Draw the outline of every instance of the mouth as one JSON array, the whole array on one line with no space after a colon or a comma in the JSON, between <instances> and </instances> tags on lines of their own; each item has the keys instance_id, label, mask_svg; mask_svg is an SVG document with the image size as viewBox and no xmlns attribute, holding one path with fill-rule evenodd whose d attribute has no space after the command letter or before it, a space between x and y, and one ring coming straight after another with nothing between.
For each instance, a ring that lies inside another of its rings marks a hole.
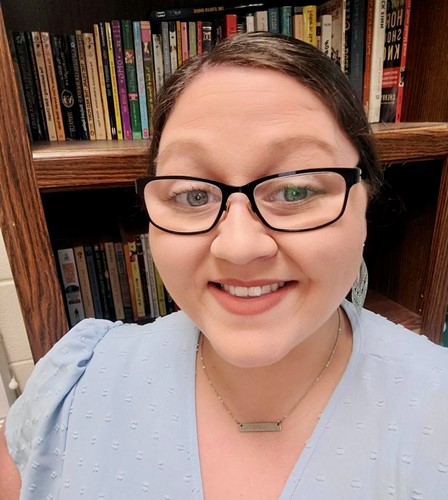
<instances>
[{"instance_id":1,"label":"mouth","mask_svg":"<svg viewBox=\"0 0 448 500\"><path fill-rule=\"evenodd\" d=\"M270 294L285 286L285 281L280 281L276 282L258 286L252 286L248 287L236 285L231 285L220 283L216 283L216 286L223 291L232 296L242 298L249 298L258 297Z\"/></svg>"}]
</instances>

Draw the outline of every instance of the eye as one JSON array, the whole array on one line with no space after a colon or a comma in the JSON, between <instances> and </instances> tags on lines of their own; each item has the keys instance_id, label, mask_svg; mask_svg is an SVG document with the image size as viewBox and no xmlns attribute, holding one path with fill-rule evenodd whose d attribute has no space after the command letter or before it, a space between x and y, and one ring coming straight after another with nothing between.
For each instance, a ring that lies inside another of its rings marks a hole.
<instances>
[{"instance_id":1,"label":"eye","mask_svg":"<svg viewBox=\"0 0 448 500\"><path fill-rule=\"evenodd\" d=\"M306 188L298 186L287 186L280 191L272 197L276 200L284 200L288 202L293 202L302 200L306 198L310 191Z\"/></svg>"},{"instance_id":2,"label":"eye","mask_svg":"<svg viewBox=\"0 0 448 500\"><path fill-rule=\"evenodd\" d=\"M196 189L196 190L189 191L188 193L184 193L185 198L189 205L194 206L202 206L208 203L209 199L209 193L205 191Z\"/></svg>"},{"instance_id":3,"label":"eye","mask_svg":"<svg viewBox=\"0 0 448 500\"><path fill-rule=\"evenodd\" d=\"M180 183L171 187L167 201L174 203L183 209L194 208L201 208L210 207L221 202L221 197L219 189L212 185L204 184L196 185Z\"/></svg>"}]
</instances>

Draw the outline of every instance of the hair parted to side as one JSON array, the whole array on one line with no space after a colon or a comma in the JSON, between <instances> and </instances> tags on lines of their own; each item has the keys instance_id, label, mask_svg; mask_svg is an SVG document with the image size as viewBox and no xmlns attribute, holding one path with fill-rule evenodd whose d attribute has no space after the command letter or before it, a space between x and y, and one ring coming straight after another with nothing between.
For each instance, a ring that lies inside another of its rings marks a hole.
<instances>
[{"instance_id":1,"label":"hair parted to side","mask_svg":"<svg viewBox=\"0 0 448 500\"><path fill-rule=\"evenodd\" d=\"M152 120L153 134L149 152L150 168L150 176L155 174L160 139L167 121L178 99L184 90L197 75L212 67L226 65L274 70L290 76L314 92L326 105L332 113L341 128L358 152L363 180L368 184L370 197L376 194L382 184L382 170L375 147L374 138L360 101L356 95L348 79L334 62L318 49L304 42L292 38L265 32L255 32L235 35L226 39L214 46L211 51L192 58L183 63L167 80L156 101Z\"/></svg>"}]
</instances>

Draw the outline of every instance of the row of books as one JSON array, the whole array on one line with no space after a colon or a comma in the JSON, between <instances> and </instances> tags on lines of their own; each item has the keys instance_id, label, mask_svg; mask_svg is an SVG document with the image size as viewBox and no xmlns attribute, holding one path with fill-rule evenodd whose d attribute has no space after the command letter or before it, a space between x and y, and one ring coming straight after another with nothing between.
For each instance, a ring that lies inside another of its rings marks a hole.
<instances>
[{"instance_id":1,"label":"row of books","mask_svg":"<svg viewBox=\"0 0 448 500\"><path fill-rule=\"evenodd\" d=\"M146 322L175 311L177 308L164 286L157 269L154 265L149 247L148 234L135 234L126 236L126 241L102 241L57 249L59 269L70 325L73 326L86 317L91 317L132 322Z\"/></svg>"},{"instance_id":2,"label":"row of books","mask_svg":"<svg viewBox=\"0 0 448 500\"><path fill-rule=\"evenodd\" d=\"M13 32L11 43L18 70L31 140L146 139L150 137L150 125L154 99L168 76L188 58L208 50L222 39L239 32L254 31L269 31L299 38L320 48L335 61L348 76L363 103L370 122L387 121L400 121L411 0L330 0L318 5L294 6L270 6L265 3L207 8L184 8L152 11L146 21L116 20L95 23L90 33L77 30L71 34L55 34L47 32Z\"/></svg>"}]
</instances>

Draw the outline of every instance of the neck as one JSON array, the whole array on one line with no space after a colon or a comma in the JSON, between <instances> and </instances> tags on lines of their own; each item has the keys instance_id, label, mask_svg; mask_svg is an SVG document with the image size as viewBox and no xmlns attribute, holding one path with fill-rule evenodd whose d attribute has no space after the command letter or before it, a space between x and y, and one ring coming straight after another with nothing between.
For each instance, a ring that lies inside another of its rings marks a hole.
<instances>
[{"instance_id":1,"label":"neck","mask_svg":"<svg viewBox=\"0 0 448 500\"><path fill-rule=\"evenodd\" d=\"M253 368L243 368L232 365L217 354L205 336L201 339L203 361L206 366L206 373L203 372L200 356L198 356L198 372L210 379L217 393L214 397L220 396L237 420L242 421L271 421L280 420L309 388L321 372L334 348L338 329L338 315L336 312L324 326L297 346L278 362L268 366ZM348 321L341 309L341 335L331 360L331 365L326 368L320 380L311 388L310 393L299 405L304 407L324 390L330 387L334 388L342 375L351 353L351 332Z\"/></svg>"}]
</instances>

